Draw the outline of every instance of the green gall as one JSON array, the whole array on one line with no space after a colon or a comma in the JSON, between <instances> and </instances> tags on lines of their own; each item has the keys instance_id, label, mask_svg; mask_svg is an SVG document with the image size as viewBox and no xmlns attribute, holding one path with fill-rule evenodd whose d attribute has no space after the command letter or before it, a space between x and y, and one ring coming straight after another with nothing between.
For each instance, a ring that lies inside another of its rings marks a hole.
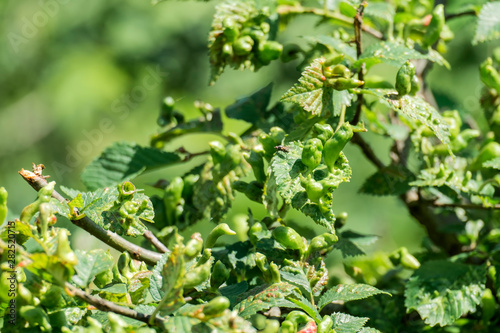
<instances>
[{"instance_id":1,"label":"green gall","mask_svg":"<svg viewBox=\"0 0 500 333\"><path fill-rule=\"evenodd\" d=\"M223 296L219 296L215 298L214 298L203 307L203 314L207 316L216 316L222 314L225 310L229 308L230 304L230 303L229 299Z\"/></svg>"},{"instance_id":2,"label":"green gall","mask_svg":"<svg viewBox=\"0 0 500 333\"><path fill-rule=\"evenodd\" d=\"M253 172L257 182L261 183L265 183L267 179L267 178L264 167L264 160L262 154L257 152L253 149L249 154L245 155L245 158L247 162L251 165Z\"/></svg>"},{"instance_id":3,"label":"green gall","mask_svg":"<svg viewBox=\"0 0 500 333\"><path fill-rule=\"evenodd\" d=\"M63 264L75 265L79 262L75 254L70 247L69 243L68 238L69 231L65 229L58 229L58 235L57 239L58 241L57 245L56 254L60 259Z\"/></svg>"},{"instance_id":4,"label":"green gall","mask_svg":"<svg viewBox=\"0 0 500 333\"><path fill-rule=\"evenodd\" d=\"M353 131L349 123L347 122L341 125L341 126L327 142L325 143L323 151L323 156L325 163L328 167L331 173L335 168L335 163L340 155L340 153L351 139L353 135Z\"/></svg>"},{"instance_id":5,"label":"green gall","mask_svg":"<svg viewBox=\"0 0 500 333\"><path fill-rule=\"evenodd\" d=\"M333 326L333 321L331 317L332 316L325 315L322 320L317 327L317 333L330 333Z\"/></svg>"},{"instance_id":6,"label":"green gall","mask_svg":"<svg viewBox=\"0 0 500 333\"><path fill-rule=\"evenodd\" d=\"M329 139L333 136L334 132L333 128L328 124L323 124L315 123L313 129L314 133L315 133L317 138L321 140L324 145L328 139Z\"/></svg>"},{"instance_id":7,"label":"green gall","mask_svg":"<svg viewBox=\"0 0 500 333\"><path fill-rule=\"evenodd\" d=\"M329 56L328 56L323 64L323 68L329 67L338 64L344 60L344 55L342 54L334 54Z\"/></svg>"},{"instance_id":8,"label":"green gall","mask_svg":"<svg viewBox=\"0 0 500 333\"><path fill-rule=\"evenodd\" d=\"M322 156L323 144L321 140L317 138L313 138L306 141L303 148L301 158L302 163L307 166L311 170L315 169L321 162Z\"/></svg>"},{"instance_id":9,"label":"green gall","mask_svg":"<svg viewBox=\"0 0 500 333\"><path fill-rule=\"evenodd\" d=\"M491 58L487 58L480 66L480 78L483 83L488 87L496 90L499 95L500 93L500 75L498 71L493 67L493 63Z\"/></svg>"},{"instance_id":10,"label":"green gall","mask_svg":"<svg viewBox=\"0 0 500 333\"><path fill-rule=\"evenodd\" d=\"M282 322L281 325L280 333L296 333L297 331L297 330L294 324L290 321L289 321L286 320Z\"/></svg>"},{"instance_id":11,"label":"green gall","mask_svg":"<svg viewBox=\"0 0 500 333\"><path fill-rule=\"evenodd\" d=\"M324 189L322 184L312 179L312 178L310 174L306 177L301 176L300 181L301 179L301 184L304 188L308 197L311 201L315 203L319 203L320 198L322 197L324 193Z\"/></svg>"},{"instance_id":12,"label":"green gall","mask_svg":"<svg viewBox=\"0 0 500 333\"><path fill-rule=\"evenodd\" d=\"M346 78L333 78L335 79L331 79L327 80L328 84L333 87L333 89L341 91L342 90L350 89L359 87L363 85L365 81L356 80L358 79Z\"/></svg>"},{"instance_id":13,"label":"green gall","mask_svg":"<svg viewBox=\"0 0 500 333\"><path fill-rule=\"evenodd\" d=\"M409 93L411 96L415 96L418 92L420 89L420 81L416 75L414 75L411 80L411 88Z\"/></svg>"},{"instance_id":14,"label":"green gall","mask_svg":"<svg viewBox=\"0 0 500 333\"><path fill-rule=\"evenodd\" d=\"M8 194L5 188L4 187L0 187L0 224L2 224L6 217L8 212L7 204L7 200Z\"/></svg>"},{"instance_id":15,"label":"green gall","mask_svg":"<svg viewBox=\"0 0 500 333\"><path fill-rule=\"evenodd\" d=\"M346 212L340 212L336 217L334 227L337 231L337 229L341 229L346 224L348 216L348 213Z\"/></svg>"},{"instance_id":16,"label":"green gall","mask_svg":"<svg viewBox=\"0 0 500 333\"><path fill-rule=\"evenodd\" d=\"M189 290L194 288L204 282L209 278L210 274L211 266L211 262L209 261L201 265L193 268L192 268L185 274L183 282L183 286L185 290Z\"/></svg>"},{"instance_id":17,"label":"green gall","mask_svg":"<svg viewBox=\"0 0 500 333\"><path fill-rule=\"evenodd\" d=\"M235 235L236 233L232 230L230 228L226 223L222 223L222 224L217 225L209 234L206 239L206 243L205 247L208 248L212 248L215 244L218 238L224 235Z\"/></svg>"},{"instance_id":18,"label":"green gall","mask_svg":"<svg viewBox=\"0 0 500 333\"><path fill-rule=\"evenodd\" d=\"M222 162L226 154L226 150L224 145L221 142L217 141L211 141L213 142L209 142L210 152L210 154L214 163L214 164L218 164Z\"/></svg>"},{"instance_id":19,"label":"green gall","mask_svg":"<svg viewBox=\"0 0 500 333\"><path fill-rule=\"evenodd\" d=\"M194 258L200 254L202 249L203 249L203 240L200 233L197 232L192 235L190 240L187 243L184 249L184 254L188 260L190 260Z\"/></svg>"},{"instance_id":20,"label":"green gall","mask_svg":"<svg viewBox=\"0 0 500 333\"><path fill-rule=\"evenodd\" d=\"M25 305L20 308L19 312L20 316L26 320L31 326L35 327L39 326L42 332L52 332L52 327L49 318L46 312L41 308L30 305Z\"/></svg>"},{"instance_id":21,"label":"green gall","mask_svg":"<svg viewBox=\"0 0 500 333\"><path fill-rule=\"evenodd\" d=\"M423 46L426 48L432 46L436 42L437 42L440 37L441 32L445 26L444 5L440 4L435 7L433 11L431 20L428 26L425 34L422 40Z\"/></svg>"},{"instance_id":22,"label":"green gall","mask_svg":"<svg viewBox=\"0 0 500 333\"><path fill-rule=\"evenodd\" d=\"M288 227L280 226L272 231L272 235L274 239L286 248L294 250L299 250L300 254L304 252L304 242L302 238L294 229Z\"/></svg>"},{"instance_id":23,"label":"green gall","mask_svg":"<svg viewBox=\"0 0 500 333\"><path fill-rule=\"evenodd\" d=\"M263 236L266 230L266 227L260 222L255 222L249 229L248 234L250 242L255 246L257 243Z\"/></svg>"},{"instance_id":24,"label":"green gall","mask_svg":"<svg viewBox=\"0 0 500 333\"><path fill-rule=\"evenodd\" d=\"M229 278L230 272L223 263L219 260L214 264L211 276L210 277L210 284L212 288L216 289L218 288Z\"/></svg>"},{"instance_id":25,"label":"green gall","mask_svg":"<svg viewBox=\"0 0 500 333\"><path fill-rule=\"evenodd\" d=\"M300 325L305 324L313 320L312 319L311 317L310 317L305 313L301 311L293 310L295 311L292 311L286 316L285 321L293 322L295 330Z\"/></svg>"},{"instance_id":26,"label":"green gall","mask_svg":"<svg viewBox=\"0 0 500 333\"><path fill-rule=\"evenodd\" d=\"M283 45L279 43L274 41L267 41L263 43L259 43L257 54L257 58L264 64L268 64L269 63L273 60L279 59L282 53L283 49Z\"/></svg>"},{"instance_id":27,"label":"green gall","mask_svg":"<svg viewBox=\"0 0 500 333\"><path fill-rule=\"evenodd\" d=\"M395 86L399 96L407 95L411 92L413 75L415 77L415 67L410 61L406 61L401 67L398 72L396 76L396 82Z\"/></svg>"},{"instance_id":28,"label":"green gall","mask_svg":"<svg viewBox=\"0 0 500 333\"><path fill-rule=\"evenodd\" d=\"M238 55L239 56L245 56L251 53L252 49L253 49L254 41L251 36L244 36L235 40L233 44L233 48L234 54Z\"/></svg>"}]
</instances>

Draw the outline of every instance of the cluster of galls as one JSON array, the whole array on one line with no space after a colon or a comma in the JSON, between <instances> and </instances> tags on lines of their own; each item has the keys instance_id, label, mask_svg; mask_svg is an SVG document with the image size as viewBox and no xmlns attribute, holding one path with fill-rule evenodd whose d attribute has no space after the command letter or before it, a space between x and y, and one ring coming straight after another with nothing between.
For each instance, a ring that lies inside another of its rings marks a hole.
<instances>
[{"instance_id":1,"label":"cluster of galls","mask_svg":"<svg viewBox=\"0 0 500 333\"><path fill-rule=\"evenodd\" d=\"M364 82L353 78L350 69L344 65L340 63L344 60L344 54L336 54L329 57L323 62L322 69L322 75L321 79L325 85L333 87L333 89L338 90L344 90L349 89L356 88L364 84Z\"/></svg>"},{"instance_id":2,"label":"cluster of galls","mask_svg":"<svg viewBox=\"0 0 500 333\"><path fill-rule=\"evenodd\" d=\"M266 15L257 15L250 19L242 22L237 20L233 17L226 17L222 22L220 29L214 32L213 36L215 39L210 47L211 51L210 58L211 64L215 66L221 72L224 66L228 65L234 68L250 68L257 69L268 64L272 61L280 58L284 47L278 42L270 40L270 32L271 28Z\"/></svg>"},{"instance_id":3,"label":"cluster of galls","mask_svg":"<svg viewBox=\"0 0 500 333\"><path fill-rule=\"evenodd\" d=\"M328 200L324 200L324 196L337 186L334 178L327 177L319 181L315 180L313 176L313 172L320 164L323 159L330 173L334 173L336 167L336 163L340 156L341 152L353 136L353 130L350 124L347 122L340 126L338 130L334 132L332 128L329 124L314 124L314 130L316 137L307 140L304 144L301 157L302 163L307 166L309 171L306 176L300 175L302 187L306 190L307 195L311 202L318 204L321 211L326 214L330 209Z\"/></svg>"}]
</instances>

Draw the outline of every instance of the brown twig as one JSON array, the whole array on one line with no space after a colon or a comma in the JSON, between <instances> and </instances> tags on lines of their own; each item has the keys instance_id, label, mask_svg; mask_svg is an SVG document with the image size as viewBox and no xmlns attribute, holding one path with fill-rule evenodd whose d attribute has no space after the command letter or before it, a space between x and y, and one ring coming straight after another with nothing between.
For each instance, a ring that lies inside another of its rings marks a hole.
<instances>
[{"instance_id":1,"label":"brown twig","mask_svg":"<svg viewBox=\"0 0 500 333\"><path fill-rule=\"evenodd\" d=\"M359 146L367 159L373 163L377 168L377 169L381 169L385 167L384 163L377 157L373 150L369 145L361 136L359 133L354 133L353 138L352 136L351 142Z\"/></svg>"},{"instance_id":2,"label":"brown twig","mask_svg":"<svg viewBox=\"0 0 500 333\"><path fill-rule=\"evenodd\" d=\"M72 223L88 232L103 242L121 252L126 251L135 259L143 261L150 265L154 265L161 259L161 254L156 252L145 249L132 243L115 233L104 229L98 225L91 219L86 216L77 220L71 220ZM45 178L40 175L27 170L22 169L19 173L37 192L48 184ZM63 203L67 203L66 199L56 191L54 189L52 196L60 202Z\"/></svg>"},{"instance_id":3,"label":"brown twig","mask_svg":"<svg viewBox=\"0 0 500 333\"><path fill-rule=\"evenodd\" d=\"M441 203L434 201L424 201L421 203L427 205L432 206L438 208L461 208L466 209L487 210L496 210L500 209L500 204L497 204L490 207L475 204L463 203Z\"/></svg>"},{"instance_id":4,"label":"brown twig","mask_svg":"<svg viewBox=\"0 0 500 333\"><path fill-rule=\"evenodd\" d=\"M471 11L460 12L460 13L449 14L445 15L445 20L447 21L456 18L465 16L469 16L469 15L473 16L477 16L477 12L473 10L469 10Z\"/></svg>"},{"instance_id":5,"label":"brown twig","mask_svg":"<svg viewBox=\"0 0 500 333\"><path fill-rule=\"evenodd\" d=\"M76 296L86 302L92 305L98 309L105 312L113 312L117 314L121 315L143 322L149 325L152 318L150 315L138 312L132 309L127 308L116 304L110 301L91 295L67 282L66 282L64 286L68 294ZM153 320L154 324L161 327L166 320L157 316Z\"/></svg>"},{"instance_id":6,"label":"brown twig","mask_svg":"<svg viewBox=\"0 0 500 333\"><path fill-rule=\"evenodd\" d=\"M162 253L165 253L170 252L168 248L149 230L147 230L143 235L156 249Z\"/></svg>"},{"instance_id":7,"label":"brown twig","mask_svg":"<svg viewBox=\"0 0 500 333\"><path fill-rule=\"evenodd\" d=\"M363 26L363 18L364 10L367 5L367 1L363 1L359 6L357 10L356 15L354 19L355 45L356 45L357 58L359 59L362 53L362 37L361 30ZM361 115L364 98L362 92L356 96L358 97L356 111L353 119L351 124L355 125L359 122ZM358 81L364 81L364 75L365 63L363 62L358 73Z\"/></svg>"}]
</instances>

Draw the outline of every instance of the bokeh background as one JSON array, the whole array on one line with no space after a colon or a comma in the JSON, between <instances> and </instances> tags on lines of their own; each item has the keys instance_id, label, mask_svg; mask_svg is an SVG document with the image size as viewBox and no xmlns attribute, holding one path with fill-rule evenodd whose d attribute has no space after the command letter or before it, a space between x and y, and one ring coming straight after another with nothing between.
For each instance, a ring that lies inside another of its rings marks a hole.
<instances>
[{"instance_id":1,"label":"bokeh background","mask_svg":"<svg viewBox=\"0 0 500 333\"><path fill-rule=\"evenodd\" d=\"M101 1L51 0L31 1L1 0L0 5L0 148L0 186L6 187L9 193L10 216L18 216L22 208L34 200L36 194L16 173L22 168L31 168L31 163L44 163L48 175L60 185L84 190L79 176L83 168L112 142L123 140L148 145L150 136L159 129L156 120L161 99L169 94L177 100L177 107L186 112L188 117L197 117L193 102L199 99L221 108L271 82L275 82L273 97L274 102L296 81L300 74L295 68L299 61L285 65L277 61L256 73L227 70L214 86L208 86L209 70L207 52L207 39L216 2L166 1L153 6L148 0L118 0ZM414 251L420 247L424 233L396 198L367 196L357 193L365 178L375 171L371 164L363 159L357 147L350 146L346 152L353 169L352 182L341 185L335 196L335 212L347 211L349 215L347 228L358 232L380 235L380 240L366 249L370 252L391 251L404 244ZM471 17L454 19L450 26L457 37L449 45L447 56L453 71L435 66L428 75L428 84L435 90L437 101L445 108L458 108L464 117L484 122L478 103L481 87L477 65L484 60L498 43L488 43L476 46L470 44L475 28L475 19ZM279 34L279 42L293 41L305 45L304 36L332 31L330 27L317 25L318 19L305 17L293 21L287 30ZM162 170L139 177L134 183L151 195L155 190L149 185L159 178L171 179L187 169L181 166ZM192 135L178 140L166 148L171 149L183 146L194 152L207 149L207 141L217 138L204 135ZM227 218L228 223L251 207L257 219L264 217L264 211L238 193L233 211ZM84 249L103 247L99 241L91 239L86 233L73 231L74 247ZM368 139L387 163L390 141L368 134ZM288 216L294 225L317 230L312 221L296 212L290 212ZM398 68L381 67L374 69L392 81ZM225 130L239 132L245 125L236 121L225 121ZM195 229L207 232L212 226L207 223ZM453 1L452 6L464 1ZM193 165L202 161L198 158Z\"/></svg>"}]
</instances>

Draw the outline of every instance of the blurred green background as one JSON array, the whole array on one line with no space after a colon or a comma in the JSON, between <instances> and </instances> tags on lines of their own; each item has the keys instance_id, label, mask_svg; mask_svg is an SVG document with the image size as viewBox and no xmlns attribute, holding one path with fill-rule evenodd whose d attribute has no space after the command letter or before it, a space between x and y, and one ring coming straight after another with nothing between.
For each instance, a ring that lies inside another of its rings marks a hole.
<instances>
[{"instance_id":1,"label":"blurred green background","mask_svg":"<svg viewBox=\"0 0 500 333\"><path fill-rule=\"evenodd\" d=\"M28 1L4 0L0 3L1 26L0 56L0 186L6 187L9 193L10 216L18 216L22 208L33 200L37 194L16 173L22 168L31 169L31 163L44 163L48 175L59 184L84 190L78 176L83 168L112 142L122 140L148 145L150 136L158 130L156 122L160 100L168 94L176 99L178 108L189 112L188 117L197 116L192 103L198 98L220 108L274 81L273 101L277 100L301 75L295 69L298 63L284 64L276 62L256 73L227 70L213 87L208 86L209 74L207 51L207 38L216 2L168 1L154 6L147 0L72 1L66 0ZM349 147L346 152L353 169L352 182L341 185L335 196L335 212L349 212L348 229L379 235L381 239L369 248L369 252L381 250L391 251L404 244L414 251L419 248L424 233L396 198L373 197L357 193L365 178L376 170L362 158L357 147ZM477 67L498 43L483 44L473 47L470 43L474 30L475 18L462 17L449 24L457 37L449 46L447 57L452 66L452 72L435 66L430 73L428 83L435 89L437 101L444 107L458 108L465 117L481 119L478 100L481 87ZM301 37L331 31L329 26L317 26L317 18L305 17L293 21L288 29L279 35L279 41L305 43ZM170 179L185 172L186 166L179 166L155 172L138 178L135 183L149 194L155 193L150 184L159 178ZM183 146L194 152L205 150L212 136L187 136L166 148L171 149ZM264 211L238 193L233 212L227 217L230 224L235 214L245 214L249 205L258 219L264 217ZM390 141L368 134L367 138L387 163ZM90 241L85 233L74 232L74 247L87 249L103 245L96 240ZM297 212L290 212L288 217L299 225L310 227L314 223ZM397 69L381 67L374 70L392 81ZM226 131L239 131L245 125L236 121L229 121L225 123ZM203 226L205 232L212 226Z\"/></svg>"}]
</instances>

